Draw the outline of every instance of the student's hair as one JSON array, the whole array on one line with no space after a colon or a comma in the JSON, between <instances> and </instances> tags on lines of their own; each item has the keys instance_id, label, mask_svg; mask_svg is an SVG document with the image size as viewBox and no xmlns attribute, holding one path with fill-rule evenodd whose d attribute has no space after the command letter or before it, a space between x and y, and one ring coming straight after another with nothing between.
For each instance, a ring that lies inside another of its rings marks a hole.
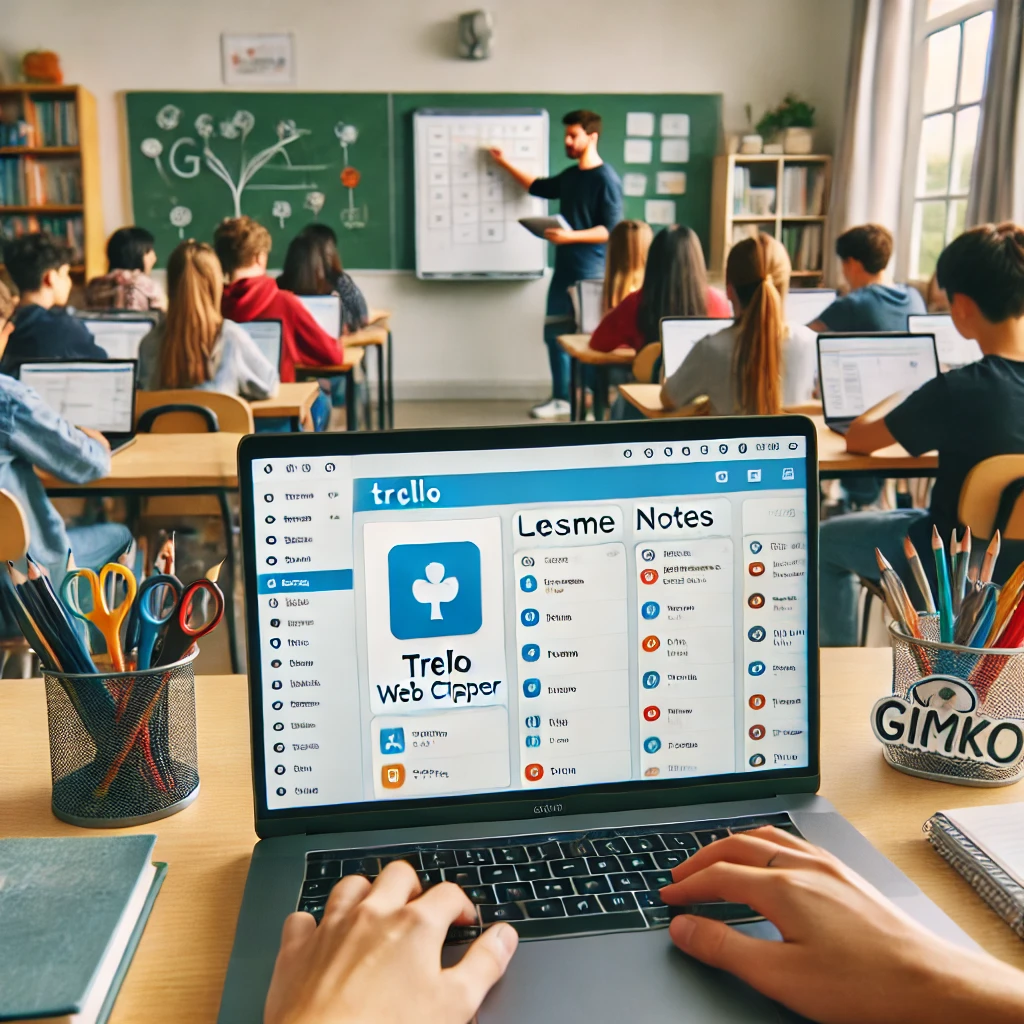
<instances>
[{"instance_id":1,"label":"student's hair","mask_svg":"<svg viewBox=\"0 0 1024 1024\"><path fill-rule=\"evenodd\" d=\"M606 312L618 305L625 297L642 286L649 250L653 236L652 228L645 221L631 220L621 220L611 231L607 247L605 276L602 293L602 313Z\"/></svg>"},{"instance_id":2,"label":"student's hair","mask_svg":"<svg viewBox=\"0 0 1024 1024\"><path fill-rule=\"evenodd\" d=\"M707 278L705 261L699 238L693 230L683 225L673 225L663 229L655 235L649 248L638 315L638 326L645 343L659 340L660 318L668 316L690 316L703 317L707 315Z\"/></svg>"},{"instance_id":3,"label":"student's hair","mask_svg":"<svg viewBox=\"0 0 1024 1024\"><path fill-rule=\"evenodd\" d=\"M59 270L62 266L71 264L72 254L70 247L44 232L35 232L10 241L4 246L4 259L8 273L20 292L37 291L42 285L44 275L51 270Z\"/></svg>"},{"instance_id":4,"label":"student's hair","mask_svg":"<svg viewBox=\"0 0 1024 1024\"><path fill-rule=\"evenodd\" d=\"M562 119L562 124L567 127L577 125L581 126L587 134L601 134L603 124L601 116L591 110L581 109L568 112Z\"/></svg>"},{"instance_id":5,"label":"student's hair","mask_svg":"<svg viewBox=\"0 0 1024 1024\"><path fill-rule=\"evenodd\" d=\"M760 231L757 236L743 239L730 249L726 269L726 281L734 290L743 308L738 321L738 334L733 357L733 373L738 385L741 411L745 414L776 414L782 409L782 343L787 331L783 309L791 275L791 263L786 249L779 241Z\"/></svg>"},{"instance_id":6,"label":"student's hair","mask_svg":"<svg viewBox=\"0 0 1024 1024\"><path fill-rule=\"evenodd\" d=\"M890 231L882 225L869 223L849 229L836 239L836 253L840 260L854 259L861 263L867 273L872 274L880 273L888 266L893 250L893 237Z\"/></svg>"},{"instance_id":7,"label":"student's hair","mask_svg":"<svg viewBox=\"0 0 1024 1024\"><path fill-rule=\"evenodd\" d=\"M342 267L333 230L327 225L314 224L306 227L294 237L288 247L278 285L299 295L311 295L330 294L336 290L338 279L342 272Z\"/></svg>"},{"instance_id":8,"label":"student's hair","mask_svg":"<svg viewBox=\"0 0 1024 1024\"><path fill-rule=\"evenodd\" d=\"M155 237L147 230L140 227L132 226L120 228L112 234L107 243L106 252L109 270L144 271L144 257L154 250Z\"/></svg>"},{"instance_id":9,"label":"student's hair","mask_svg":"<svg viewBox=\"0 0 1024 1024\"><path fill-rule=\"evenodd\" d=\"M218 258L211 246L191 239L180 243L170 255L167 267L169 303L160 358L160 387L165 388L193 388L208 381L210 377L208 361L222 325L221 302L223 287L223 275Z\"/></svg>"},{"instance_id":10,"label":"student's hair","mask_svg":"<svg viewBox=\"0 0 1024 1024\"><path fill-rule=\"evenodd\" d=\"M1024 316L1024 226L1010 222L975 227L954 239L939 256L936 273L938 283L952 301L956 294L962 294L973 300L987 321L994 323Z\"/></svg>"},{"instance_id":11,"label":"student's hair","mask_svg":"<svg viewBox=\"0 0 1024 1024\"><path fill-rule=\"evenodd\" d=\"M0 329L11 318L17 306L17 300L11 293L4 282L0 279Z\"/></svg>"},{"instance_id":12,"label":"student's hair","mask_svg":"<svg viewBox=\"0 0 1024 1024\"><path fill-rule=\"evenodd\" d=\"M214 248L225 274L229 275L239 269L251 266L261 254L270 254L272 241L269 231L254 219L244 215L236 218L225 218L216 229L214 235Z\"/></svg>"}]
</instances>

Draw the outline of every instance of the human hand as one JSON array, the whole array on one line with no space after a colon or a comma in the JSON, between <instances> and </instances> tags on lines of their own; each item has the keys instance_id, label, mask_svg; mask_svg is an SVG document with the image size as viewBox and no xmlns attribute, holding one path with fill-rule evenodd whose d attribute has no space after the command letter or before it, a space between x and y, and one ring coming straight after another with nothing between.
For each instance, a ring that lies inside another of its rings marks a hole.
<instances>
[{"instance_id":1,"label":"human hand","mask_svg":"<svg viewBox=\"0 0 1024 1024\"><path fill-rule=\"evenodd\" d=\"M488 154L497 164L504 166L506 162L504 151L502 147L498 146L491 146L486 148Z\"/></svg>"},{"instance_id":2,"label":"human hand","mask_svg":"<svg viewBox=\"0 0 1024 1024\"><path fill-rule=\"evenodd\" d=\"M765 828L716 841L673 870L673 884L661 890L661 898L670 906L721 900L747 904L768 918L782 934L784 943L755 939L720 922L689 915L673 918L669 929L672 940L684 952L705 963L733 973L759 991L803 1015L826 1024L933 1021L938 1007L944 1020L977 1018L981 1010L989 1011L985 1022L1020 1020L1024 1014L1024 975L984 954L959 948L924 929L834 856L779 829Z\"/></svg>"},{"instance_id":3,"label":"human hand","mask_svg":"<svg viewBox=\"0 0 1024 1024\"><path fill-rule=\"evenodd\" d=\"M424 894L414 868L402 861L387 865L373 886L362 876L346 876L333 886L319 928L310 914L296 912L287 917L265 1007L264 1024L445 1024L464 1024L472 1019L488 991L504 973L518 943L518 935L509 924L492 925L470 945L459 964L443 970L440 963L441 948L450 924L476 924L477 911L462 891L450 882L437 885Z\"/></svg>"},{"instance_id":4,"label":"human hand","mask_svg":"<svg viewBox=\"0 0 1024 1024\"><path fill-rule=\"evenodd\" d=\"M544 238L555 245L570 244L573 240L573 231L560 228L547 228L544 233Z\"/></svg>"},{"instance_id":5,"label":"human hand","mask_svg":"<svg viewBox=\"0 0 1024 1024\"><path fill-rule=\"evenodd\" d=\"M83 433L103 446L108 453L111 449L111 446L107 438L99 431L93 428L81 426L77 428Z\"/></svg>"}]
</instances>

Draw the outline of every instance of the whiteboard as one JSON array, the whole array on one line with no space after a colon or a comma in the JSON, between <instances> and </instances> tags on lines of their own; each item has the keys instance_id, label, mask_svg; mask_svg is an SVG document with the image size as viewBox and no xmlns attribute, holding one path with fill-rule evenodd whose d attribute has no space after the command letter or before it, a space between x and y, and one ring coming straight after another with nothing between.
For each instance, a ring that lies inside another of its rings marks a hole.
<instances>
[{"instance_id":1,"label":"whiteboard","mask_svg":"<svg viewBox=\"0 0 1024 1024\"><path fill-rule=\"evenodd\" d=\"M423 109L414 114L414 152L416 212L416 273L420 279L497 278L541 278L547 263L547 242L532 235L517 221L522 217L546 214L546 201L530 196L508 173L496 166L486 152L486 146L501 145L509 160L525 171L542 177L548 174L548 118L545 110L463 110Z\"/></svg>"}]
</instances>

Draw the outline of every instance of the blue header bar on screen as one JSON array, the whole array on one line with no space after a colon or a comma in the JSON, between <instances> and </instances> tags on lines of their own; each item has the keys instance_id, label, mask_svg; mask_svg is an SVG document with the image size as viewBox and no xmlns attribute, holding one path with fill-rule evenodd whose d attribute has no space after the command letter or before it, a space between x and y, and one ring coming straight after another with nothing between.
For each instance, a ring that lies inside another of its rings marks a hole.
<instances>
[{"instance_id":1,"label":"blue header bar on screen","mask_svg":"<svg viewBox=\"0 0 1024 1024\"><path fill-rule=\"evenodd\" d=\"M325 570L279 574L266 574L257 576L257 590L259 594L286 594L349 590L353 590L353 569L342 569L340 570Z\"/></svg>"}]
</instances>

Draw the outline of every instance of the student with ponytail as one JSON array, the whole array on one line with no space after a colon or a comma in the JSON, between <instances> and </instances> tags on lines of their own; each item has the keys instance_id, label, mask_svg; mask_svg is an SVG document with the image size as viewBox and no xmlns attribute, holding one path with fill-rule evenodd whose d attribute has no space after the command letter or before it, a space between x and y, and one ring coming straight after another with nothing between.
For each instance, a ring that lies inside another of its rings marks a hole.
<instances>
[{"instance_id":1,"label":"student with ponytail","mask_svg":"<svg viewBox=\"0 0 1024 1024\"><path fill-rule=\"evenodd\" d=\"M773 237L760 233L733 246L728 257L726 273L727 293L739 317L729 327L698 342L680 367L662 386L661 398L664 409L676 409L704 394L710 399L712 414L776 414L785 407L812 399L816 372L816 346L814 334L806 327L785 323L784 311L792 267L786 249Z\"/></svg>"},{"instance_id":2,"label":"student with ponytail","mask_svg":"<svg viewBox=\"0 0 1024 1024\"><path fill-rule=\"evenodd\" d=\"M602 316L618 306L625 298L642 287L648 255L653 236L652 228L645 221L631 220L622 220L612 229L607 249L606 265L602 297Z\"/></svg>"},{"instance_id":3,"label":"student with ponytail","mask_svg":"<svg viewBox=\"0 0 1024 1024\"><path fill-rule=\"evenodd\" d=\"M169 307L166 319L145 337L140 346L139 386L147 390L193 388L223 392L254 400L270 398L278 388L278 374L242 327L221 315L223 273L217 256L211 246L188 239L179 245L170 256L167 269Z\"/></svg>"}]
</instances>

